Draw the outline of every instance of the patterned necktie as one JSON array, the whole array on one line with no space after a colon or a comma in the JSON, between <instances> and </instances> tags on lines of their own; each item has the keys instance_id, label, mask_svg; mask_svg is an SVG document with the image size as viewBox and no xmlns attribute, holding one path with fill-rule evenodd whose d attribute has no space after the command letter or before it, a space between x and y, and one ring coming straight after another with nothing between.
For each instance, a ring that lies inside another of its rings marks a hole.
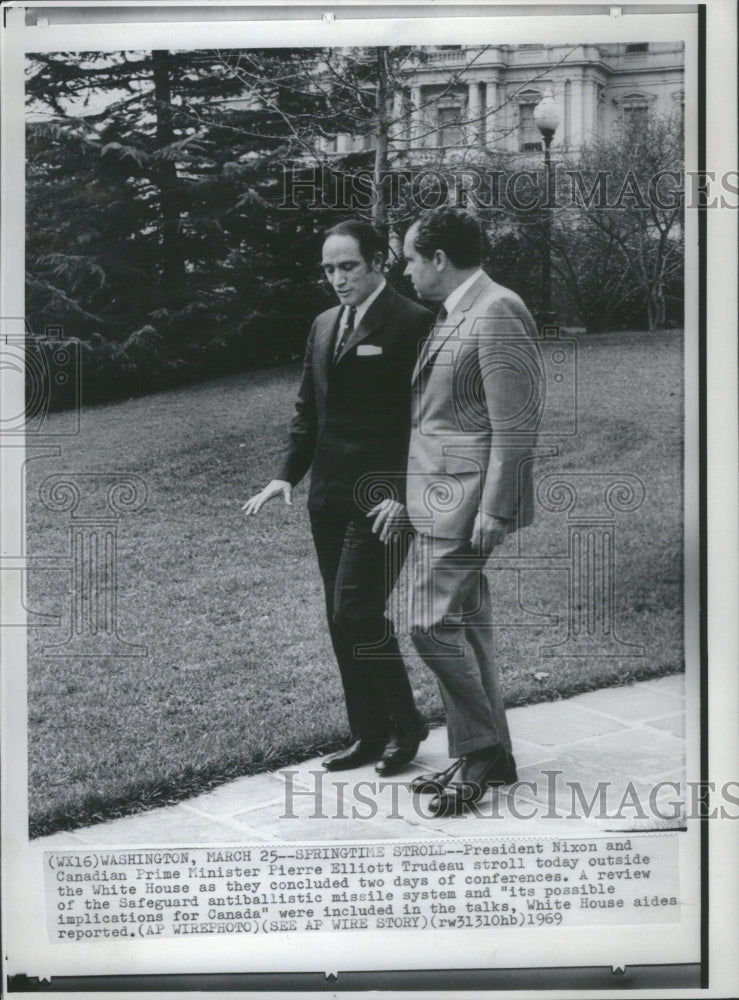
<instances>
[{"instance_id":1,"label":"patterned necktie","mask_svg":"<svg viewBox=\"0 0 739 1000\"><path fill-rule=\"evenodd\" d=\"M354 328L356 308L350 306L343 329L337 342L334 354L334 364L338 361L345 344L353 332Z\"/></svg>"}]
</instances>

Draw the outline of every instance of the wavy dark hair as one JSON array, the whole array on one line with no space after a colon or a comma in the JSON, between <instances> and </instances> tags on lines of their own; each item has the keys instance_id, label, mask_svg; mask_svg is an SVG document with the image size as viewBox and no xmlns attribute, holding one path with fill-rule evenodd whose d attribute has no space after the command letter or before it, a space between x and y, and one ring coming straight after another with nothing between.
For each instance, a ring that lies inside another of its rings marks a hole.
<instances>
[{"instance_id":1,"label":"wavy dark hair","mask_svg":"<svg viewBox=\"0 0 739 1000\"><path fill-rule=\"evenodd\" d=\"M358 244L361 255L367 263L372 263L376 254L381 253L383 261L387 258L388 250L387 240L379 230L369 223L359 220L344 220L326 231L323 238L325 242L330 236L346 236L354 238Z\"/></svg>"},{"instance_id":2,"label":"wavy dark hair","mask_svg":"<svg viewBox=\"0 0 739 1000\"><path fill-rule=\"evenodd\" d=\"M442 250L454 266L461 269L479 266L481 262L482 250L482 239L479 223L467 210L457 208L444 207L422 211L415 223L413 243L419 254L430 261L436 250Z\"/></svg>"}]
</instances>

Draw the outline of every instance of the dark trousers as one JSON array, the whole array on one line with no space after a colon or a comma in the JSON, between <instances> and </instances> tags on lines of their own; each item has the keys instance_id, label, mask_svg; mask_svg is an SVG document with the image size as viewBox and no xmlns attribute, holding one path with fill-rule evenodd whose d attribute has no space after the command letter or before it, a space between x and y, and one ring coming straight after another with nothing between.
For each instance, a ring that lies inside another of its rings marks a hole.
<instances>
[{"instance_id":1,"label":"dark trousers","mask_svg":"<svg viewBox=\"0 0 739 1000\"><path fill-rule=\"evenodd\" d=\"M384 614L385 606L399 573L405 554L398 544L386 547L371 533L371 520L360 514L356 517L326 512L312 512L311 518L312 533L324 586L329 629L342 680L352 738L385 742L395 722L405 729L417 716L411 687L391 624Z\"/></svg>"}]
</instances>

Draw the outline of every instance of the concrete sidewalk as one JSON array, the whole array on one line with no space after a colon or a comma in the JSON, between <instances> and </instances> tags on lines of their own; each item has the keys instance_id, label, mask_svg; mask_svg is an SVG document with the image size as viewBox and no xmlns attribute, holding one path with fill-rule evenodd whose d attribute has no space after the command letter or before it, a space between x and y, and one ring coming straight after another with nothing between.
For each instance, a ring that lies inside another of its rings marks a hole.
<instances>
[{"instance_id":1,"label":"concrete sidewalk","mask_svg":"<svg viewBox=\"0 0 739 1000\"><path fill-rule=\"evenodd\" d=\"M489 790L474 813L461 818L433 819L426 814L427 796L411 796L408 783L419 772L440 769L448 764L445 727L433 729L412 766L392 779L379 779L372 765L333 775L324 770L318 757L273 773L240 778L188 801L67 833L58 833L33 842L44 849L101 845L265 843L344 840L431 839L465 836L564 834L578 836L599 831L651 829L683 825L675 802L681 798L673 784L657 787L661 781L685 786L684 675L674 675L622 687L603 689L563 700L510 709L508 713L520 783L507 789ZM588 805L594 797L599 806L593 812Z\"/></svg>"}]
</instances>

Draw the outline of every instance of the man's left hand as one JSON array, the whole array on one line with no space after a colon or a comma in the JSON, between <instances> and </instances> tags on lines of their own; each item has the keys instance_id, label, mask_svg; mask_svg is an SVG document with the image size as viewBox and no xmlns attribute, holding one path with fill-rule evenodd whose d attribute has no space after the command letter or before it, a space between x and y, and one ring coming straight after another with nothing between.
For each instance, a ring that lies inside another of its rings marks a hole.
<instances>
[{"instance_id":1,"label":"man's left hand","mask_svg":"<svg viewBox=\"0 0 739 1000\"><path fill-rule=\"evenodd\" d=\"M385 499L370 510L366 516L374 518L372 529L373 533L378 534L380 541L387 544L397 532L409 524L406 512L405 506L396 500Z\"/></svg>"},{"instance_id":2,"label":"man's left hand","mask_svg":"<svg viewBox=\"0 0 739 1000\"><path fill-rule=\"evenodd\" d=\"M495 547L502 543L508 532L508 521L480 510L476 516L471 542L473 553L489 556Z\"/></svg>"}]
</instances>

